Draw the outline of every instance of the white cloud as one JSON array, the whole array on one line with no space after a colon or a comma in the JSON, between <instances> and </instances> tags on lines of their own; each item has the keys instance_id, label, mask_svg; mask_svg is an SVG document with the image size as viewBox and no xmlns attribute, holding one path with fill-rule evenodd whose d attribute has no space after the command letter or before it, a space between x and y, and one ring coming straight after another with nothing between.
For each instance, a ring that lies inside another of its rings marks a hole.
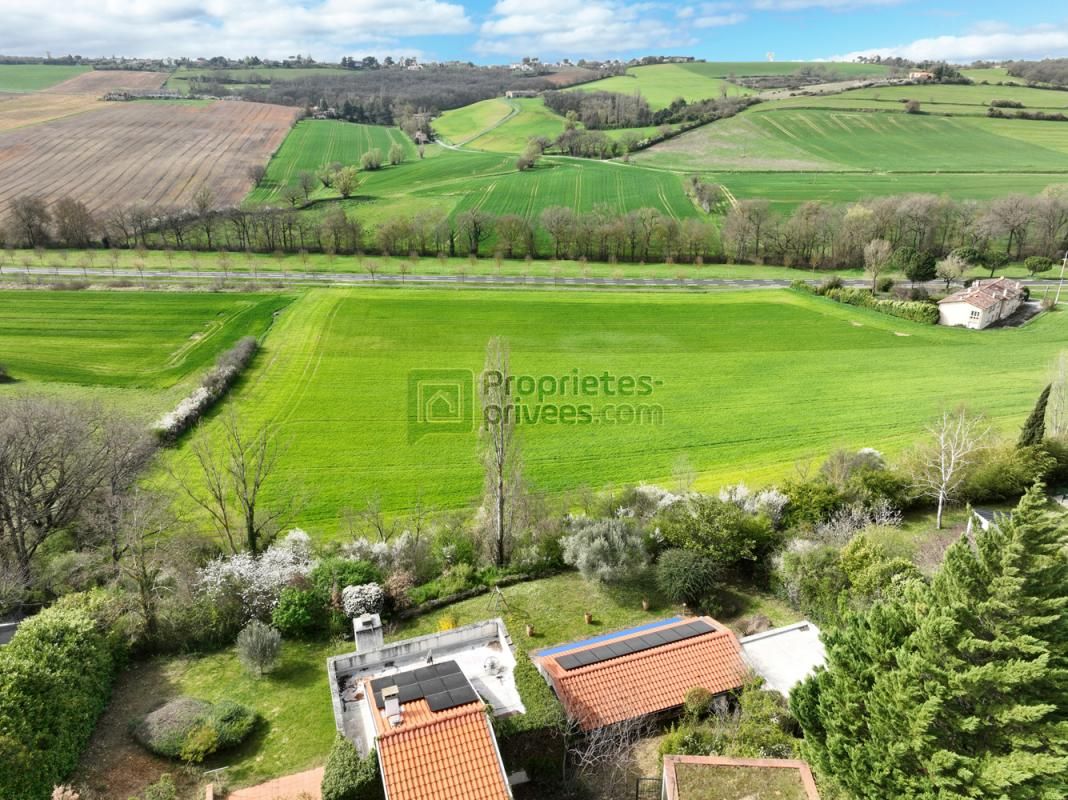
<instances>
[{"instance_id":1,"label":"white cloud","mask_svg":"<svg viewBox=\"0 0 1068 800\"><path fill-rule=\"evenodd\" d=\"M747 5L754 10L761 11L794 11L814 9L839 10L852 10L866 7L898 5L908 0L752 0Z\"/></svg>"},{"instance_id":2,"label":"white cloud","mask_svg":"<svg viewBox=\"0 0 1068 800\"><path fill-rule=\"evenodd\" d=\"M696 17L693 22L696 27L703 28L721 27L739 24L747 19L747 14L738 12L723 14L707 14Z\"/></svg>"},{"instance_id":3,"label":"white cloud","mask_svg":"<svg viewBox=\"0 0 1068 800\"><path fill-rule=\"evenodd\" d=\"M53 4L32 4L22 0L0 0L0 16L5 21L0 32L0 52L13 54L74 53L89 56L118 54L158 57L166 56L255 55L279 58L298 53L311 54L320 59L404 49L397 46L406 36L460 34L474 29L463 5L447 0L121 0L69 0Z\"/></svg>"},{"instance_id":4,"label":"white cloud","mask_svg":"<svg viewBox=\"0 0 1068 800\"><path fill-rule=\"evenodd\" d=\"M691 46L696 40L661 17L662 5L653 3L637 4L612 0L499 0L482 26L475 50L482 54L506 55L514 59L524 55L552 55L599 56Z\"/></svg>"},{"instance_id":5,"label":"white cloud","mask_svg":"<svg viewBox=\"0 0 1068 800\"><path fill-rule=\"evenodd\" d=\"M1013 30L1001 23L983 23L970 32L959 35L948 35L919 39L909 43L894 46L880 47L835 56L830 60L852 60L859 56L901 57L914 60L943 60L961 62L1023 58L1035 59L1068 55L1068 27L1040 26L1023 30Z\"/></svg>"}]
</instances>

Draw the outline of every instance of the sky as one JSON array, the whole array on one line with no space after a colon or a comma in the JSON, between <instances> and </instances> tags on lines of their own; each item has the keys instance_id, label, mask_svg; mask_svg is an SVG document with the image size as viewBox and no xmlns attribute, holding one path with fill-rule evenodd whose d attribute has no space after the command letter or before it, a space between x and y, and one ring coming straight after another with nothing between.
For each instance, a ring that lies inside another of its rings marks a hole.
<instances>
[{"instance_id":1,"label":"sky","mask_svg":"<svg viewBox=\"0 0 1068 800\"><path fill-rule=\"evenodd\" d=\"M626 58L654 54L690 55L712 61L795 60L848 60L871 54L957 61L1068 56L1068 4L1047 0L1019 0L1010 4L988 0L735 0L696 1L558 0L64 0L60 2L0 1L0 54L169 57L257 56L279 59L298 54L334 62L342 56L415 56L425 60L461 60L479 63L508 63L529 55L552 61L562 58Z\"/></svg>"}]
</instances>

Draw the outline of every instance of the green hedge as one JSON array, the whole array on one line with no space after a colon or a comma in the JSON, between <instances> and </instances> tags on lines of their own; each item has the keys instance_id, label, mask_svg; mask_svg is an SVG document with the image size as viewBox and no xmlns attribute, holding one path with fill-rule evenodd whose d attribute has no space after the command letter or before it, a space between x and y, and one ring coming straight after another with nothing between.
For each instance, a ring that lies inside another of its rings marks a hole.
<instances>
[{"instance_id":1,"label":"green hedge","mask_svg":"<svg viewBox=\"0 0 1068 800\"><path fill-rule=\"evenodd\" d=\"M516 654L516 666L514 672L516 687L525 708L525 713L502 718L495 718L494 722L498 738L505 739L525 732L544 730L559 730L563 725L565 718L562 706L549 686L526 653L519 650Z\"/></svg>"},{"instance_id":2,"label":"green hedge","mask_svg":"<svg viewBox=\"0 0 1068 800\"><path fill-rule=\"evenodd\" d=\"M113 681L123 656L123 647L115 641L89 607L77 607L75 597L69 597L62 605L48 609L22 624L10 644L0 650L0 797L24 800L48 800L55 784L61 784L75 767L110 696Z\"/></svg>"},{"instance_id":3,"label":"green hedge","mask_svg":"<svg viewBox=\"0 0 1068 800\"><path fill-rule=\"evenodd\" d=\"M378 766L377 754L374 750L366 758L361 758L353 743L341 735L337 735L326 763L321 788L323 800L384 800L384 792Z\"/></svg>"},{"instance_id":4,"label":"green hedge","mask_svg":"<svg viewBox=\"0 0 1068 800\"><path fill-rule=\"evenodd\" d=\"M870 291L864 289L844 287L834 287L821 291L821 288L814 287L803 281L795 281L790 285L796 290L825 297L834 301L870 309L885 314L924 324L937 324L939 320L939 311L936 305L923 302L876 298Z\"/></svg>"}]
</instances>

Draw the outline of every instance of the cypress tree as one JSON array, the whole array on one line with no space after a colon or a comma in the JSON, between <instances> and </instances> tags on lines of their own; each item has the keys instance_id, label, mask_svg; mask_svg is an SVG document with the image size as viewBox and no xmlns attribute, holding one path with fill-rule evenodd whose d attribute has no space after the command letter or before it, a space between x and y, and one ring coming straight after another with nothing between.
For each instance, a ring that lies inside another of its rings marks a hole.
<instances>
[{"instance_id":1,"label":"cypress tree","mask_svg":"<svg viewBox=\"0 0 1068 800\"><path fill-rule=\"evenodd\" d=\"M1042 487L1037 485L1023 498L1014 516L978 535L974 548L964 537L948 549L943 566L929 586L913 581L895 596L846 619L842 629L826 636L827 666L794 690L790 703L805 732L805 749L815 764L859 798L1004 798L1008 800L1049 800L1068 795L1068 526L1045 511Z\"/></svg>"},{"instance_id":2,"label":"cypress tree","mask_svg":"<svg viewBox=\"0 0 1068 800\"><path fill-rule=\"evenodd\" d=\"M1040 394L1032 411L1025 423L1021 431L1017 446L1021 448L1031 446L1041 445L1045 437L1045 420L1048 401L1051 390L1051 385L1047 385Z\"/></svg>"}]
</instances>

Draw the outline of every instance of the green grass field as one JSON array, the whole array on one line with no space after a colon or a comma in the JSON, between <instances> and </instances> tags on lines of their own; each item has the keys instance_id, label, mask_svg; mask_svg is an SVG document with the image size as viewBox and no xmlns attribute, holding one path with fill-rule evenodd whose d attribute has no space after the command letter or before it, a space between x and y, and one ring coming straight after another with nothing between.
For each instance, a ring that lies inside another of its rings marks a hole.
<instances>
[{"instance_id":1,"label":"green grass field","mask_svg":"<svg viewBox=\"0 0 1068 800\"><path fill-rule=\"evenodd\" d=\"M433 120L434 131L452 144L462 145L477 137L491 127L500 123L514 112L514 106L505 98L492 98L487 100L445 112Z\"/></svg>"},{"instance_id":2,"label":"green grass field","mask_svg":"<svg viewBox=\"0 0 1068 800\"><path fill-rule=\"evenodd\" d=\"M1051 112L1064 111L1068 106L1068 93L1018 85L1008 86L940 84L879 86L850 90L837 95L805 96L785 99L764 107L766 109L797 108L873 109L893 112L902 110L904 100L918 100L921 104L921 109L930 114L942 114L984 116L993 100L1009 100L1023 103L1027 109ZM1010 113L1015 109L1006 109Z\"/></svg>"},{"instance_id":3,"label":"green grass field","mask_svg":"<svg viewBox=\"0 0 1068 800\"><path fill-rule=\"evenodd\" d=\"M408 159L416 156L415 145L400 129L330 120L305 120L296 124L268 165L266 176L247 198L249 204L282 203L280 193L284 187L297 185L300 173L306 171L314 173L322 166L337 162L347 165L359 163L363 154L378 147L385 160L392 145L398 144L405 148Z\"/></svg>"},{"instance_id":4,"label":"green grass field","mask_svg":"<svg viewBox=\"0 0 1068 800\"><path fill-rule=\"evenodd\" d=\"M277 81L299 80L309 75L328 75L335 76L352 74L350 70L337 67L307 67L303 68L263 67L232 69L214 69L203 67L181 67L173 73L165 85L168 90L189 93L192 79L199 78L209 79L220 76L239 82L227 85L233 87L263 85L252 83L253 80L267 78Z\"/></svg>"},{"instance_id":5,"label":"green grass field","mask_svg":"<svg viewBox=\"0 0 1068 800\"><path fill-rule=\"evenodd\" d=\"M480 370L487 339L501 334L511 341L513 371L519 374L647 374L664 382L649 399L664 409L660 425L521 425L526 471L532 486L551 493L630 482L669 480L681 456L687 458L706 489L743 479L759 484L791 475L797 462L821 457L837 446L871 446L893 453L915 441L934 414L965 401L999 427L1014 431L1031 407L1051 359L1068 341L1068 318L1054 313L1020 330L977 333L923 326L785 291L702 294L622 294L415 290L313 290L289 307L268 336L265 355L231 399L247 425L267 423L289 447L271 492L289 481L309 489L309 499L297 522L317 536L335 536L340 509L361 504L376 491L390 510L409 508L418 497L438 507L468 506L482 490L475 434L435 435L408 442L407 382L410 369ZM188 452L173 453L177 469L188 468Z\"/></svg>"},{"instance_id":6,"label":"green grass field","mask_svg":"<svg viewBox=\"0 0 1068 800\"><path fill-rule=\"evenodd\" d=\"M503 101L516 111L494 127L468 140L466 144L467 148L496 152L516 154L522 152L530 138L537 136L554 140L565 130L565 119L546 107L541 98L523 98Z\"/></svg>"},{"instance_id":7,"label":"green grass field","mask_svg":"<svg viewBox=\"0 0 1068 800\"><path fill-rule=\"evenodd\" d=\"M290 297L275 295L206 294L141 292L129 293L0 291L0 361L16 379L32 382L56 382L98 386L167 388L186 376L209 366L217 355L245 335L260 335L269 327L273 314L289 303Z\"/></svg>"},{"instance_id":8,"label":"green grass field","mask_svg":"<svg viewBox=\"0 0 1068 800\"><path fill-rule=\"evenodd\" d=\"M80 66L30 64L17 64L15 65L0 65L0 92L32 92L44 89L88 71L90 67Z\"/></svg>"},{"instance_id":9,"label":"green grass field","mask_svg":"<svg viewBox=\"0 0 1068 800\"><path fill-rule=\"evenodd\" d=\"M612 77L574 87L571 91L606 91L627 94L641 94L654 110L664 108L680 97L688 101L717 98L723 95L732 96L751 94L750 90L729 83L721 77L711 75L709 70L702 69L713 65L701 64L664 64L630 68L625 75Z\"/></svg>"}]
</instances>

